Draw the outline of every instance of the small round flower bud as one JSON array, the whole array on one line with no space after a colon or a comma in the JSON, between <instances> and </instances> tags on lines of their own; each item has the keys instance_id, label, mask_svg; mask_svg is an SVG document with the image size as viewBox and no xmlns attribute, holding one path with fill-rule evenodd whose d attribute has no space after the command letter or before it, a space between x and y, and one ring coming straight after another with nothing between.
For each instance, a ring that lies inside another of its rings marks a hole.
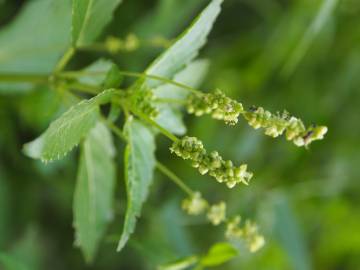
<instances>
[{"instance_id":1,"label":"small round flower bud","mask_svg":"<svg viewBox=\"0 0 360 270\"><path fill-rule=\"evenodd\" d=\"M105 46L106 48L109 53L114 54L118 53L123 47L124 46L124 42L120 39L116 37L110 36L105 40Z\"/></svg>"},{"instance_id":2,"label":"small round flower bud","mask_svg":"<svg viewBox=\"0 0 360 270\"><path fill-rule=\"evenodd\" d=\"M218 225L226 219L226 206L225 202L220 202L220 203L213 205L212 205L208 211L207 217L213 225Z\"/></svg>"},{"instance_id":3,"label":"small round flower bud","mask_svg":"<svg viewBox=\"0 0 360 270\"><path fill-rule=\"evenodd\" d=\"M241 217L240 216L236 216L230 220L227 224L226 230L225 234L226 238L231 239L238 238L242 237L244 233L242 229L239 227L241 219Z\"/></svg>"},{"instance_id":4,"label":"small round flower bud","mask_svg":"<svg viewBox=\"0 0 360 270\"><path fill-rule=\"evenodd\" d=\"M183 200L182 205L182 209L188 213L190 215L197 215L201 214L205 211L208 206L208 204L206 200L202 198L201 194L200 192L196 192L189 198L187 198Z\"/></svg>"},{"instance_id":5,"label":"small round flower bud","mask_svg":"<svg viewBox=\"0 0 360 270\"><path fill-rule=\"evenodd\" d=\"M250 251L250 252L254 253L255 252L262 248L265 244L265 240L263 236L261 235L254 235L248 242L248 247Z\"/></svg>"},{"instance_id":6,"label":"small round flower bud","mask_svg":"<svg viewBox=\"0 0 360 270\"><path fill-rule=\"evenodd\" d=\"M236 216L227 223L227 227L226 229L225 236L229 239L233 239L244 240L246 244L246 245L250 252L255 252L257 251L264 246L265 242L265 241L264 237L260 234L259 234L257 225L249 220L246 220L244 226L240 227L240 222L241 220L239 216Z\"/></svg>"}]
</instances>

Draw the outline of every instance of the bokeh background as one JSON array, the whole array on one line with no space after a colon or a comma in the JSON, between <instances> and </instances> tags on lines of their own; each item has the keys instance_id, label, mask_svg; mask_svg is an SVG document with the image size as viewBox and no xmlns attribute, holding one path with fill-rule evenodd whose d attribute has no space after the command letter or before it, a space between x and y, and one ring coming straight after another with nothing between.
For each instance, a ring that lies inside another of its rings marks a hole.
<instances>
[{"instance_id":1,"label":"bokeh background","mask_svg":"<svg viewBox=\"0 0 360 270\"><path fill-rule=\"evenodd\" d=\"M197 136L203 140L207 148L221 151L224 157L239 162L246 161L255 173L251 185L230 190L205 176L201 176L186 163L169 155L167 139L158 137L157 158L175 170L194 189L199 190L211 202L226 200L230 214L236 214L256 220L266 238L266 246L255 255L243 250L237 258L217 269L283 269L306 270L314 269L351 270L360 268L360 139L360 1L353 0L226 0L208 42L199 56L210 60L210 68L201 88L205 91L218 88L247 105L260 105L272 111L288 110L308 124L315 123L327 125L329 130L325 140L313 143L309 150L298 148L283 138L273 139L241 122L234 127L228 127L208 117L196 118L185 116L189 134ZM184 194L162 175L156 173L154 183L133 237L122 253L115 253L116 243L121 231L126 199L124 188L121 156L123 145L118 141L118 178L116 196L116 214L93 266L86 266L79 250L73 246L72 212L72 197L76 175L77 151L73 151L65 160L45 165L24 156L21 151L22 145L38 136L58 113L61 107L59 98L47 88L42 87L26 93L0 93L0 250L12 254L27 265L30 270L47 269L155 269L157 265L189 255L204 253L214 242L224 240L223 228L212 227L203 220L187 216L179 209ZM123 37L131 33L144 40L159 36L168 39L176 37L206 4L206 0L128 0L119 6L112 21L103 36L113 35ZM116 55L115 60L123 70L141 71L164 49L141 45L137 51ZM1 0L0 5L0 31L7 26L30 1ZM108 57L106 53L83 52L70 63L73 69L82 68L99 57ZM14 37L14 47L18 40Z\"/></svg>"}]
</instances>

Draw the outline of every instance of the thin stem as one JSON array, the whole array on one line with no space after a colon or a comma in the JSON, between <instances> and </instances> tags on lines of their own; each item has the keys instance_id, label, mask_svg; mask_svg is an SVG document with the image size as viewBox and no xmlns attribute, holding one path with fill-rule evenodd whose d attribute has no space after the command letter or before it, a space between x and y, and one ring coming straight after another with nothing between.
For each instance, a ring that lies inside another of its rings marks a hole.
<instances>
[{"instance_id":1,"label":"thin stem","mask_svg":"<svg viewBox=\"0 0 360 270\"><path fill-rule=\"evenodd\" d=\"M193 196L194 192L174 173L164 165L161 163L157 161L156 164L156 168L165 175L177 185L186 193L190 196Z\"/></svg>"},{"instance_id":2,"label":"thin stem","mask_svg":"<svg viewBox=\"0 0 360 270\"><path fill-rule=\"evenodd\" d=\"M76 48L79 50L82 51L92 51L101 52L105 52L107 51L106 47L104 43L94 43L90 45L84 45Z\"/></svg>"},{"instance_id":3,"label":"thin stem","mask_svg":"<svg viewBox=\"0 0 360 270\"><path fill-rule=\"evenodd\" d=\"M79 90L79 91L91 94L98 94L100 90L99 88L91 85L80 83L75 82L67 84L68 89L69 88L73 88Z\"/></svg>"},{"instance_id":4,"label":"thin stem","mask_svg":"<svg viewBox=\"0 0 360 270\"><path fill-rule=\"evenodd\" d=\"M196 89L186 85L172 80L167 78L149 74L133 72L124 71L120 71L121 74L127 76L132 77L145 78L152 79L164 82L165 83L171 84L187 90L189 91L197 94L202 93L202 92Z\"/></svg>"},{"instance_id":5,"label":"thin stem","mask_svg":"<svg viewBox=\"0 0 360 270\"><path fill-rule=\"evenodd\" d=\"M73 47L69 47L57 64L55 68L54 73L57 73L63 70L71 59L75 53L75 48Z\"/></svg>"},{"instance_id":6,"label":"thin stem","mask_svg":"<svg viewBox=\"0 0 360 270\"><path fill-rule=\"evenodd\" d=\"M0 74L0 81L3 82L21 82L40 83L48 83L49 76L48 75L28 74Z\"/></svg>"},{"instance_id":7,"label":"thin stem","mask_svg":"<svg viewBox=\"0 0 360 270\"><path fill-rule=\"evenodd\" d=\"M105 118L103 118L103 120L114 133L121 139L125 142L127 142L127 138L126 137L120 128L119 128L113 123L107 119Z\"/></svg>"},{"instance_id":8,"label":"thin stem","mask_svg":"<svg viewBox=\"0 0 360 270\"><path fill-rule=\"evenodd\" d=\"M181 105L185 105L188 103L184 100L172 98L156 98L154 101L158 103L171 103Z\"/></svg>"},{"instance_id":9,"label":"thin stem","mask_svg":"<svg viewBox=\"0 0 360 270\"><path fill-rule=\"evenodd\" d=\"M162 127L157 123L151 119L146 115L141 112L138 111L132 108L130 108L130 112L131 111L136 115L153 126L154 126L164 135L174 142L177 142L179 139L174 135L164 128Z\"/></svg>"},{"instance_id":10,"label":"thin stem","mask_svg":"<svg viewBox=\"0 0 360 270\"><path fill-rule=\"evenodd\" d=\"M197 89L191 87L181 83L174 81L170 79L154 75L147 74L143 73L132 72L126 71L119 71L119 74L130 77L143 78L153 79L156 80L166 83L174 85L187 90L193 93L199 94L203 93ZM99 76L104 74L107 72L99 72L69 71L65 71L67 72L62 72L57 75L69 78L76 78L80 76L88 75Z\"/></svg>"}]
</instances>

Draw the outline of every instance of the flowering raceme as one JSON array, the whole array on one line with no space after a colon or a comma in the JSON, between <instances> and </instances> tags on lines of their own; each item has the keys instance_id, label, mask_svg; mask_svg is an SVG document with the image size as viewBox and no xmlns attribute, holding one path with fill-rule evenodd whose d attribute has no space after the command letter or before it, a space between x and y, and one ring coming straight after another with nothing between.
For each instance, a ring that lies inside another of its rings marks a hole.
<instances>
[{"instance_id":1,"label":"flowering raceme","mask_svg":"<svg viewBox=\"0 0 360 270\"><path fill-rule=\"evenodd\" d=\"M313 125L306 128L302 121L294 116L290 116L288 112L284 111L282 114L278 113L273 114L261 107L252 106L249 110L244 110L243 105L240 103L228 97L218 89L213 93L208 93L204 94L198 93L194 93L188 96L187 103L187 109L188 113L198 116L205 114L210 114L215 119L220 120L224 120L226 124L235 125L238 121L239 115L243 116L250 126L256 129L261 128L265 128L265 135L267 135L275 138L281 135L285 132L286 139L291 141L297 146L307 146L312 142L316 140L322 140L327 131L327 126L317 126Z\"/></svg>"},{"instance_id":2,"label":"flowering raceme","mask_svg":"<svg viewBox=\"0 0 360 270\"><path fill-rule=\"evenodd\" d=\"M198 169L201 174L209 173L210 176L214 177L217 181L221 183L223 182L230 188L234 187L236 184L241 183L248 185L249 182L253 174L247 171L247 165L243 164L238 167L233 165L232 161L228 160L226 161L220 156L218 152L214 151L208 154L201 141L194 137L190 137L186 136L181 139L173 143L170 150L178 156L186 160L189 159L192 161L192 166Z\"/></svg>"},{"instance_id":3,"label":"flowering raceme","mask_svg":"<svg viewBox=\"0 0 360 270\"><path fill-rule=\"evenodd\" d=\"M214 93L202 94L195 94L189 95L187 102L187 109L188 113L193 114L200 116L204 114L211 114L214 119L220 120L224 120L226 124L235 125L238 121L238 116L243 112L243 108L242 104L225 96L226 95L217 89Z\"/></svg>"},{"instance_id":4,"label":"flowering raceme","mask_svg":"<svg viewBox=\"0 0 360 270\"><path fill-rule=\"evenodd\" d=\"M265 242L264 236L259 233L258 227L255 223L248 219L247 218L241 227L241 217L237 215L237 216L227 219L226 208L226 203L222 201L218 203L210 205L207 200L203 198L200 192L194 192L194 194L188 198L184 199L182 203L182 208L187 214L192 215L200 215L206 213L206 218L212 225L217 226L225 222L226 227L225 232L225 237L230 240L237 240L244 241L248 250L251 252L256 252L264 246Z\"/></svg>"}]
</instances>

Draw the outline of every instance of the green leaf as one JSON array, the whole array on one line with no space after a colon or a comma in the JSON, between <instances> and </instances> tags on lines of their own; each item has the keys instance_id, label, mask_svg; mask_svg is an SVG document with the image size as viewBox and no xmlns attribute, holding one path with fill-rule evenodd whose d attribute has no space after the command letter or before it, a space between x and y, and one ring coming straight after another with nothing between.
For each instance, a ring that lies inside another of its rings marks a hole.
<instances>
[{"instance_id":1,"label":"green leaf","mask_svg":"<svg viewBox=\"0 0 360 270\"><path fill-rule=\"evenodd\" d=\"M84 100L72 107L56 120L50 124L48 128L40 137L33 141L24 145L24 153L30 157L34 158L38 158L45 162L50 161L64 157L72 148L79 144L80 140L85 137L91 128L95 126L99 116L99 105L109 102L111 97L115 91L114 89L109 89L88 100Z\"/></svg>"},{"instance_id":2,"label":"green leaf","mask_svg":"<svg viewBox=\"0 0 360 270\"><path fill-rule=\"evenodd\" d=\"M171 78L187 64L191 62L198 54L199 50L205 45L207 37L220 11L220 6L223 0L213 0L201 13L193 22L189 28L182 33L171 47L169 48L155 60L145 72L147 74L154 75L162 77ZM147 79L146 83L148 87L152 88L162 83L157 80Z\"/></svg>"},{"instance_id":3,"label":"green leaf","mask_svg":"<svg viewBox=\"0 0 360 270\"><path fill-rule=\"evenodd\" d=\"M159 35L159 33L166 38L172 38L172 36L181 30L187 20L208 1L204 0L199 0L195 1L191 0L158 0L149 12L148 12L142 17L137 19L132 28L132 32L133 32L142 39L150 39Z\"/></svg>"},{"instance_id":4,"label":"green leaf","mask_svg":"<svg viewBox=\"0 0 360 270\"><path fill-rule=\"evenodd\" d=\"M136 218L140 216L142 206L146 199L147 198L148 190L153 179L153 174L155 163L155 157L154 153L155 149L155 145L154 136L148 128L138 121L130 118L125 125L124 130L128 140L128 143L125 150L125 177L127 192L127 208L123 230L117 249L118 252L122 249L135 229L136 222Z\"/></svg>"},{"instance_id":5,"label":"green leaf","mask_svg":"<svg viewBox=\"0 0 360 270\"><path fill-rule=\"evenodd\" d=\"M215 266L220 265L230 260L238 254L238 250L233 246L229 243L225 242L221 242L213 245L205 256L204 255L200 261L201 266Z\"/></svg>"},{"instance_id":6,"label":"green leaf","mask_svg":"<svg viewBox=\"0 0 360 270\"><path fill-rule=\"evenodd\" d=\"M157 103L156 106L159 112L159 114L155 120L158 124L173 133L178 135L182 135L186 132L186 128L182 120L182 116L179 107L174 104L164 103ZM174 81L196 88L200 85L204 78L208 70L209 64L208 60L197 60L192 62L174 76ZM159 86L153 90L155 95L159 98L163 98L185 100L189 92L177 86L170 84L164 84Z\"/></svg>"},{"instance_id":7,"label":"green leaf","mask_svg":"<svg viewBox=\"0 0 360 270\"><path fill-rule=\"evenodd\" d=\"M307 246L306 239L298 222L294 211L291 206L291 201L287 197L284 192L279 191L273 194L270 198L270 204L273 208L274 218L274 232L277 237L280 244L286 252L294 270L308 270L312 269L310 255Z\"/></svg>"},{"instance_id":8,"label":"green leaf","mask_svg":"<svg viewBox=\"0 0 360 270\"><path fill-rule=\"evenodd\" d=\"M25 264L24 264L18 260L18 258L12 256L5 253L0 253L0 266L6 267L3 269L10 270L28 270L28 269Z\"/></svg>"},{"instance_id":9,"label":"green leaf","mask_svg":"<svg viewBox=\"0 0 360 270\"><path fill-rule=\"evenodd\" d=\"M85 74L89 72L89 75L81 76L78 81L81 83L94 86L103 86L104 89L111 88L115 88L119 87L123 77L119 72L118 66L110 60L104 59L99 59L88 66L81 71Z\"/></svg>"},{"instance_id":10,"label":"green leaf","mask_svg":"<svg viewBox=\"0 0 360 270\"><path fill-rule=\"evenodd\" d=\"M70 0L39 0L35 1L28 1L24 7L11 23L1 29L0 36L0 73L23 73L42 74L51 72L58 60L66 49L70 41L71 13L71 5ZM11 93L29 90L33 85L26 83L0 83L0 92Z\"/></svg>"},{"instance_id":11,"label":"green leaf","mask_svg":"<svg viewBox=\"0 0 360 270\"><path fill-rule=\"evenodd\" d=\"M92 43L98 37L105 26L111 21L113 12L116 8L121 2L121 0L104 0L100 1L94 0L73 0L72 11L72 42L75 47L79 46L88 45Z\"/></svg>"},{"instance_id":12,"label":"green leaf","mask_svg":"<svg viewBox=\"0 0 360 270\"><path fill-rule=\"evenodd\" d=\"M107 88L119 88L123 80L123 75L121 74L119 69L117 65L113 63L110 69L106 75L106 77L104 81L104 87Z\"/></svg>"},{"instance_id":13,"label":"green leaf","mask_svg":"<svg viewBox=\"0 0 360 270\"><path fill-rule=\"evenodd\" d=\"M74 214L74 224L76 235L76 243L81 249L87 262L91 262L98 248L100 241L104 234L108 224L112 218L112 209L115 179L115 166L113 162L115 151L110 133L104 124L98 122L96 126L91 130L82 144L81 153L76 186L74 196L74 204L73 208Z\"/></svg>"}]
</instances>

